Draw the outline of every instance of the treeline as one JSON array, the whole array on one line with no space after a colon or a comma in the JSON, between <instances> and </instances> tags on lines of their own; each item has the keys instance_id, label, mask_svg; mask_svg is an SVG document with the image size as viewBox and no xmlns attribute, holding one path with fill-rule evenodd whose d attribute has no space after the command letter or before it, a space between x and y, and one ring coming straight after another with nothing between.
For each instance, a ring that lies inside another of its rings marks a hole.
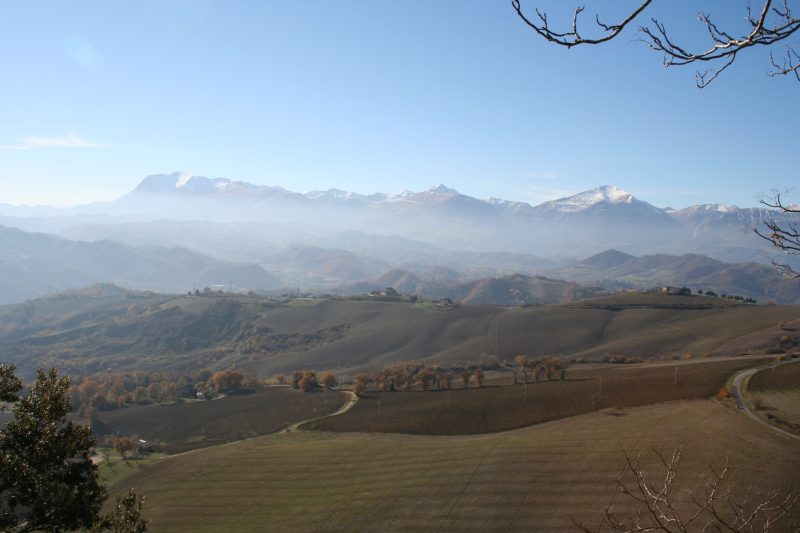
<instances>
[{"instance_id":1,"label":"treeline","mask_svg":"<svg viewBox=\"0 0 800 533\"><path fill-rule=\"evenodd\" d=\"M71 383L70 394L74 406L82 417L92 419L100 411L125 407L131 405L141 405L173 402L188 399L210 399L221 394L240 390L256 388L264 384L259 379L236 370L226 370L215 372L205 369L194 373L177 376L167 372L105 372L77 378Z\"/></svg>"}]
</instances>

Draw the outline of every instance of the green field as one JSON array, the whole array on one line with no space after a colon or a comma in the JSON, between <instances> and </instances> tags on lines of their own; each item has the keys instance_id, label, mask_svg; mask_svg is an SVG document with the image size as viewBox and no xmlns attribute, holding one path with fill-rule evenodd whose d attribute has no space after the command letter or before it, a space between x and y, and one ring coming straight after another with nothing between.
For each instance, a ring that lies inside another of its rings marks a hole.
<instances>
[{"instance_id":1,"label":"green field","mask_svg":"<svg viewBox=\"0 0 800 533\"><path fill-rule=\"evenodd\" d=\"M147 512L156 531L570 531L572 517L589 521L598 521L606 504L623 513L637 510L616 490L614 481L623 469L623 450L647 452L653 445L668 451L683 443L687 449L681 471L682 488L700 489L707 465L719 466L727 454L736 466L732 479L740 489L752 485L754 493L767 488L784 488L796 480L800 465L800 445L775 435L717 400L696 400L583 415L508 432L483 435L442 437L387 434L300 432L267 436L165 459L143 469L111 488L119 494L131 486L148 495ZM688 491L680 490L681 506L688 505ZM648 468L656 469L653 457L645 454ZM789 523L800 524L800 508Z\"/></svg>"}]
</instances>

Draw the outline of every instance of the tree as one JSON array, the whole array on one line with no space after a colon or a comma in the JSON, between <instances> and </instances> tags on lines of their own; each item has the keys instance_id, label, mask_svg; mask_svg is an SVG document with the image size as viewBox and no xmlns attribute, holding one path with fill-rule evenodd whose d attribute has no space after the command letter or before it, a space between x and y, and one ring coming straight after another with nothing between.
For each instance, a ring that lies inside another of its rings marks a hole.
<instances>
[{"instance_id":1,"label":"tree","mask_svg":"<svg viewBox=\"0 0 800 533\"><path fill-rule=\"evenodd\" d=\"M430 387L432 381L435 376L431 370L423 366L416 374L416 380L422 390L427 391Z\"/></svg>"},{"instance_id":2,"label":"tree","mask_svg":"<svg viewBox=\"0 0 800 533\"><path fill-rule=\"evenodd\" d=\"M460 375L462 379L464 388L468 388L469 384L469 382L473 374L472 371L468 370L464 370L460 372Z\"/></svg>"},{"instance_id":3,"label":"tree","mask_svg":"<svg viewBox=\"0 0 800 533\"><path fill-rule=\"evenodd\" d=\"M81 529L101 530L110 528L109 515L101 515L100 510L108 494L99 482L97 467L90 459L90 448L94 446L95 440L89 427L68 421L66 417L72 406L69 394L69 378L59 376L54 368L49 371L37 370L37 378L24 396L19 394L22 384L15 374L15 367L0 364L0 400L15 403L14 417L0 432L0 505L0 529L17 533L37 531L71 531ZM119 522L119 526L130 527L114 531L146 531L147 524L139 513L137 522Z\"/></svg>"},{"instance_id":4,"label":"tree","mask_svg":"<svg viewBox=\"0 0 800 533\"><path fill-rule=\"evenodd\" d=\"M299 383L299 388L304 392L311 392L319 388L319 384L317 378L316 373L309 370L304 371L301 379Z\"/></svg>"},{"instance_id":5,"label":"tree","mask_svg":"<svg viewBox=\"0 0 800 533\"><path fill-rule=\"evenodd\" d=\"M530 361L527 355L516 355L515 358L514 383L515 385L517 382L517 373L520 372L523 374L524 379L524 383L528 383L528 365Z\"/></svg>"},{"instance_id":6,"label":"tree","mask_svg":"<svg viewBox=\"0 0 800 533\"><path fill-rule=\"evenodd\" d=\"M354 393L359 396L365 391L367 386L369 382L369 378L366 374L360 373L354 379L352 388Z\"/></svg>"},{"instance_id":7,"label":"tree","mask_svg":"<svg viewBox=\"0 0 800 533\"><path fill-rule=\"evenodd\" d=\"M291 380L291 384L293 388L298 389L300 388L300 383L303 378L303 371L299 370L295 370L292 374Z\"/></svg>"},{"instance_id":8,"label":"tree","mask_svg":"<svg viewBox=\"0 0 800 533\"><path fill-rule=\"evenodd\" d=\"M651 18L652 26L639 26L640 39L650 48L663 54L664 66L700 65L705 64L713 67L696 73L696 83L699 88L704 88L735 62L739 54L751 48L776 48L777 44L793 35L800 27L800 20L790 10L789 1L761 0L759 11L752 10L748 2L744 8L748 24L746 30L738 32L721 28L715 23L710 14L700 13L698 18L708 36L709 43L705 48L693 50L685 43L678 43L668 32L664 24L656 18ZM618 23L602 23L599 13L595 15L596 35L588 36L581 31L579 18L586 7L577 7L573 12L571 28L556 30L550 26L547 14L535 9L535 17L526 15L523 11L520 0L512 0L512 6L524 23L547 41L569 48L582 45L598 45L609 41L620 35L625 28L641 18L645 12L654 4L654 0L643 0ZM768 75L773 76L794 74L800 82L800 53L791 46L787 46L779 63L771 50L770 59L773 68Z\"/></svg>"},{"instance_id":9,"label":"tree","mask_svg":"<svg viewBox=\"0 0 800 533\"><path fill-rule=\"evenodd\" d=\"M241 372L234 370L226 370L214 373L209 379L209 386L220 392L228 392L237 390L242 388L244 381L244 377Z\"/></svg>"},{"instance_id":10,"label":"tree","mask_svg":"<svg viewBox=\"0 0 800 533\"><path fill-rule=\"evenodd\" d=\"M145 533L149 526L149 521L144 518L142 514L142 510L144 502L144 497L137 495L134 490L130 489L125 496L116 496L116 504L113 510L101 518L97 526L93 527L93 531L100 531L108 529L116 533Z\"/></svg>"},{"instance_id":11,"label":"tree","mask_svg":"<svg viewBox=\"0 0 800 533\"><path fill-rule=\"evenodd\" d=\"M446 390L450 390L452 386L451 379L451 375L447 372L444 371L439 374L438 379L438 385L440 389Z\"/></svg>"},{"instance_id":12,"label":"tree","mask_svg":"<svg viewBox=\"0 0 800 533\"><path fill-rule=\"evenodd\" d=\"M796 220L783 223L779 222L774 219L763 222L765 229L754 228L754 232L760 237L772 243L776 248L789 255L800 255L800 227L797 222L800 218L800 207L796 206L786 205L780 192L775 192L772 200L761 200L762 204L770 208L776 209L780 212L793 215ZM787 277L791 279L800 278L800 273L787 263L772 262L774 266Z\"/></svg>"},{"instance_id":13,"label":"tree","mask_svg":"<svg viewBox=\"0 0 800 533\"><path fill-rule=\"evenodd\" d=\"M741 501L736 499L727 478L730 468L728 459L718 468L711 467L703 492L699 496L691 494L692 508L688 510L677 502L676 494L680 494L675 484L683 451L679 446L669 457L657 450L653 450L664 473L649 474L641 465L641 454L634 458L625 453L627 474L634 481L626 483L622 474L616 481L619 491L642 504L643 508L639 515L622 520L606 507L600 527L593 529L579 522L574 522L583 531L589 533L605 530L619 532L650 531L680 532L699 531L724 531L737 532L768 531L774 528L798 502L799 496L791 490L783 494L778 489L754 496L749 489Z\"/></svg>"},{"instance_id":14,"label":"tree","mask_svg":"<svg viewBox=\"0 0 800 533\"><path fill-rule=\"evenodd\" d=\"M121 455L124 460L125 454L129 452L134 451L136 447L135 442L130 437L124 436L119 438L115 440L114 446L115 450Z\"/></svg>"},{"instance_id":15,"label":"tree","mask_svg":"<svg viewBox=\"0 0 800 533\"><path fill-rule=\"evenodd\" d=\"M320 379L322 386L328 389L332 389L338 385L338 380L335 373L329 371L322 374Z\"/></svg>"},{"instance_id":16,"label":"tree","mask_svg":"<svg viewBox=\"0 0 800 533\"><path fill-rule=\"evenodd\" d=\"M484 373L482 369L481 368L477 368L474 373L476 381L478 385L478 387L482 387L483 386L484 378Z\"/></svg>"},{"instance_id":17,"label":"tree","mask_svg":"<svg viewBox=\"0 0 800 533\"><path fill-rule=\"evenodd\" d=\"M279 373L275 375L274 379L276 384L280 385L284 385L287 383L287 379L285 375L281 373Z\"/></svg>"}]
</instances>

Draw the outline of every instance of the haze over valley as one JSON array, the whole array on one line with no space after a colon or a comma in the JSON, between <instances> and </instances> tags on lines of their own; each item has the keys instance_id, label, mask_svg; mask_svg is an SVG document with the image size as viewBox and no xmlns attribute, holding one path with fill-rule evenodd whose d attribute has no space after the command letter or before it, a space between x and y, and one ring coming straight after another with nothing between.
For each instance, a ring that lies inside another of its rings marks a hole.
<instances>
[{"instance_id":1,"label":"haze over valley","mask_svg":"<svg viewBox=\"0 0 800 533\"><path fill-rule=\"evenodd\" d=\"M265 293L296 292L351 294L390 287L418 296L500 304L564 302L609 290L650 288L670 285L691 287L781 303L798 303L797 289L766 265L776 256L753 231L768 220L796 224L797 215L763 208L741 208L710 204L677 209L656 207L615 186L604 186L540 205L495 198L475 199L440 184L424 192L377 193L365 196L334 189L303 194L275 187L176 173L147 176L135 190L115 200L66 208L0 206L3 272L2 303L18 302L59 290L80 288L96 283L113 283L126 288L177 293L210 287L245 292L252 290ZM538 278L577 283L583 287L549 294L525 288ZM504 284L514 288L475 298L473 285ZM57 257L63 269L51 264Z\"/></svg>"},{"instance_id":2,"label":"haze over valley","mask_svg":"<svg viewBox=\"0 0 800 533\"><path fill-rule=\"evenodd\" d=\"M155 2L5 0L0 21L0 532L288 532L579 532L588 533L800 532L800 210L796 154L800 153L800 0L707 2L515 0L504 2L343 0L338 2L163 0Z\"/></svg>"}]
</instances>

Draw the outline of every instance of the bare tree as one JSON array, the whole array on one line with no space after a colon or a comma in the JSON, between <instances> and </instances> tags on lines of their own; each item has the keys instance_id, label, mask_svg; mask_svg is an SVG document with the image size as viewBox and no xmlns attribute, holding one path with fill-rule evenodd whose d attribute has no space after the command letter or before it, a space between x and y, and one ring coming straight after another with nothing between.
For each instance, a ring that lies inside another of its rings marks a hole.
<instances>
[{"instance_id":1,"label":"bare tree","mask_svg":"<svg viewBox=\"0 0 800 533\"><path fill-rule=\"evenodd\" d=\"M775 192L771 200L761 200L762 204L770 208L776 209L780 212L794 215L796 220L783 223L773 219L764 222L765 229L755 228L754 232L762 238L770 242L780 250L789 255L800 255L800 228L797 223L800 219L800 207L784 204L781 193ZM800 278L800 273L787 263L780 263L773 260L773 265L787 277L791 279Z\"/></svg>"},{"instance_id":2,"label":"bare tree","mask_svg":"<svg viewBox=\"0 0 800 533\"><path fill-rule=\"evenodd\" d=\"M583 532L592 533L602 531L629 532L662 531L666 532L719 531L741 532L768 531L774 528L798 502L798 494L792 490L783 493L778 489L753 496L749 488L739 500L733 493L734 488L727 477L731 469L727 457L721 469L710 467L710 472L701 495L694 491L691 495L691 509L687 511L678 503L676 481L683 450L682 446L674 450L670 457L654 449L662 472L651 475L641 466L641 453L634 458L625 453L626 468L617 480L617 486L621 492L641 504L642 512L626 519L621 519L606 507L600 526L594 529L578 521L574 522ZM626 474L633 477L633 482L626 482L624 478Z\"/></svg>"},{"instance_id":3,"label":"bare tree","mask_svg":"<svg viewBox=\"0 0 800 533\"><path fill-rule=\"evenodd\" d=\"M709 44L704 48L693 50L686 44L676 42L669 34L664 24L654 17L650 19L651 25L639 26L640 39L652 49L663 54L664 66L680 66L692 64L706 64L713 67L696 73L697 87L704 88L735 62L740 53L748 49L766 47L774 49L776 44L790 37L800 28L800 20L790 10L790 1L761 0L761 10L754 11L748 2L745 7L747 26L743 31L737 32L719 27L708 13L699 13L698 18L708 36ZM655 0L641 0L638 6L617 23L603 23L598 13L595 16L594 36L588 36L582 31L579 19L585 7L581 6L574 10L571 27L559 30L551 28L547 13L534 9L535 17L526 15L521 6L521 0L512 0L512 6L520 18L532 29L547 41L569 48L581 45L598 45L614 39L654 4ZM800 82L800 53L790 44L780 55L781 59L777 60L773 50L769 53L773 69L767 74L773 76L793 74Z\"/></svg>"}]
</instances>

